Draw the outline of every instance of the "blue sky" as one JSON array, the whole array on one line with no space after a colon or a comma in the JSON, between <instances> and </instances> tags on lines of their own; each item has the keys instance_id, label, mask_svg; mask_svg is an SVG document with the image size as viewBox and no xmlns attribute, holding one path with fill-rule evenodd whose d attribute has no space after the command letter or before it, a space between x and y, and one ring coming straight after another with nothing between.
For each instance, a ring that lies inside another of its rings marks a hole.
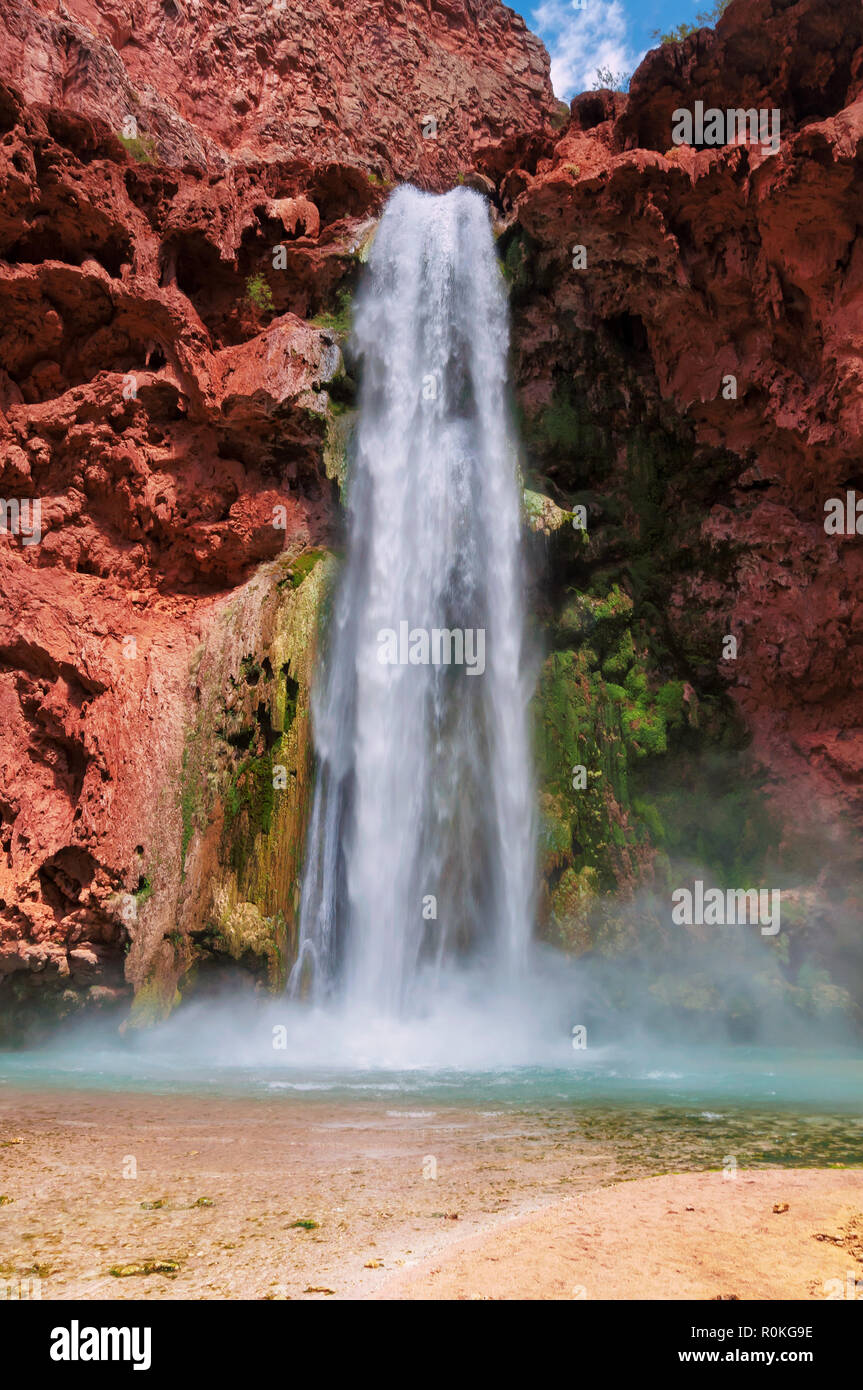
<instances>
[{"instance_id":1,"label":"blue sky","mask_svg":"<svg viewBox=\"0 0 863 1390\"><path fill-rule=\"evenodd\" d=\"M631 74L647 50L655 45L650 38L651 31L658 28L665 32L680 22L694 22L697 13L712 8L712 0L580 0L584 8L576 8L578 0L503 0L523 15L530 28L542 38L552 58L552 80L558 97L567 99L594 86L597 67L609 67L615 73Z\"/></svg>"}]
</instances>

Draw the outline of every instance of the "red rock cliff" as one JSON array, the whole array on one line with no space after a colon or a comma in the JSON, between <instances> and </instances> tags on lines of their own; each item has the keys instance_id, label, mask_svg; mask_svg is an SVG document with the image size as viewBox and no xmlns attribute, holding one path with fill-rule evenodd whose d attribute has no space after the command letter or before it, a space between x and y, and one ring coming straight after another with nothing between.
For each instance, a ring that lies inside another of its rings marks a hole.
<instances>
[{"instance_id":1,"label":"red rock cliff","mask_svg":"<svg viewBox=\"0 0 863 1390\"><path fill-rule=\"evenodd\" d=\"M773 764L820 785L863 828L863 608L863 550L859 536L826 536L824 502L863 483L860 461L863 432L863 183L863 10L856 0L735 0L717 27L648 54L632 81L628 98L591 93L574 101L571 122L533 175L510 172L508 185L518 226L532 239L533 272L540 285L522 310L520 386L529 413L569 382L575 382L593 419L615 429L615 412L598 401L612 360L636 377L646 395L637 405L659 434L669 406L692 440L689 476L667 477L658 493L678 534L681 575L667 599L681 642L690 620L706 626L709 614L739 639L739 659L717 667ZM672 113L699 100L718 108L776 108L781 114L781 146L776 155L749 142L697 149L671 143ZM691 547L730 543L737 557L722 582L706 580ZM617 406L621 459L635 419L622 399ZM694 539L673 514L696 503L700 515ZM572 246L587 249L588 270L572 270ZM712 465L712 496L697 475ZM585 358L598 350L605 364Z\"/></svg>"},{"instance_id":2,"label":"red rock cliff","mask_svg":"<svg viewBox=\"0 0 863 1390\"><path fill-rule=\"evenodd\" d=\"M739 796L739 811L727 822L727 863L745 863L753 840L757 798L779 826L771 880L786 884L800 925L789 927L789 972L829 969L859 997L863 799L863 539L825 532L825 502L852 492L863 499L863 250L863 10L856 0L734 0L717 26L648 54L625 95L592 92L574 100L569 125L531 168L511 168L500 186L509 224L505 255L513 281L518 384L536 485L566 507L582 503L589 512L590 545L557 557L558 584L601 595L616 581L635 608L635 663L628 672L622 729L634 778L639 758L674 739L689 752L668 780L658 768L635 792L656 810L655 843L681 861L674 817L689 816L689 860L710 872L711 823ZM706 107L779 111L782 141L775 154L748 137L696 148L673 142L674 111ZM562 936L567 919L580 949L591 949L602 932L578 904L592 892L577 819L564 892L556 889ZM637 882L642 869L638 814L620 790L605 809L614 837L609 857L618 881ZM695 790L692 749L728 696L739 714L750 751L731 760L729 726L713 742L714 781ZM669 722L638 686L645 671L647 682L683 681L684 703ZM613 674L591 676L593 690L622 689L626 665L619 651L607 651ZM743 810L743 768L761 766L761 792ZM736 639L736 657L724 657L725 637Z\"/></svg>"},{"instance_id":3,"label":"red rock cliff","mask_svg":"<svg viewBox=\"0 0 863 1390\"><path fill-rule=\"evenodd\" d=\"M24 1015L41 996L62 1012L184 973L202 891L221 868L219 837L232 816L247 827L256 779L288 706L302 705L305 664L285 662L288 683L277 699L270 656L297 615L271 612L331 534L336 513L331 452L353 386L342 362L339 292L351 286L389 185L404 178L440 190L465 177L493 195L513 290L516 377L532 470L566 508L582 501L590 512L590 546L558 556L550 590L612 577L640 607L664 676L684 685L690 724L730 694L755 741L776 803L814 812L828 843L863 825L861 540L824 535L823 500L863 484L860 466L863 101L863 17L857 0L734 0L717 28L647 55L627 96L593 92L577 99L562 130L541 45L495 0L213 4L195 0L12 3L0 12L0 489L5 499L41 499L41 544L3 536L0 632L0 985ZM695 102L780 108L783 143L775 156L746 143L696 150L671 144L671 113ZM235 863L219 917L222 953L280 956L255 936L274 888ZM200 797L215 768L197 737L215 737L231 794L211 804ZM849 962L859 907L839 882L842 902ZM617 856L618 880L633 886L642 849ZM273 874L294 892L297 869L279 851ZM739 637L737 662L719 659L725 633ZM616 840L626 841L628 810L612 806ZM587 249L586 272L572 266L575 245ZM554 594L541 600L557 625Z\"/></svg>"},{"instance_id":4,"label":"red rock cliff","mask_svg":"<svg viewBox=\"0 0 863 1390\"><path fill-rule=\"evenodd\" d=\"M171 166L298 158L320 165L330 161L357 163L381 176L425 182L453 176L478 145L513 137L541 123L556 106L549 87L547 54L520 17L494 0L254 0L213 4L200 0L68 0L37 0L36 5L7 4L2 20L7 71L17 70L24 99L103 120L117 131L131 113L144 134L157 141L161 160Z\"/></svg>"},{"instance_id":5,"label":"red rock cliff","mask_svg":"<svg viewBox=\"0 0 863 1390\"><path fill-rule=\"evenodd\" d=\"M196 787L177 791L188 756L188 729L205 699L190 673L236 590L261 562L295 555L327 538L335 493L321 461L335 383L350 391L341 362L335 290L355 278L362 244L394 179L440 187L472 172L476 149L542 132L555 108L544 51L519 18L492 0L205 4L198 0L12 2L0 11L0 454L3 498L41 500L41 543L5 535L0 548L4 603L0 620L0 710L4 755L0 786L0 975L5 999L68 1011L183 967L163 938L177 933L190 880L213 869ZM250 618L226 684L250 669L259 630ZM202 864L185 875L203 839ZM249 733L234 736L238 762ZM214 769L196 766L193 776L204 782Z\"/></svg>"}]
</instances>

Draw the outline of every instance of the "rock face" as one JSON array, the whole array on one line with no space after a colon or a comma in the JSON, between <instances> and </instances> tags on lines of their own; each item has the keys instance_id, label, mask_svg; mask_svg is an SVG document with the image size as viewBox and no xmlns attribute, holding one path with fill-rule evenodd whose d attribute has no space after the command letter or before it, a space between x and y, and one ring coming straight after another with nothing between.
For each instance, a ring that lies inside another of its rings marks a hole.
<instances>
[{"instance_id":1,"label":"rock face","mask_svg":"<svg viewBox=\"0 0 863 1390\"><path fill-rule=\"evenodd\" d=\"M859 768L863 765L861 611L856 601L863 573L860 537L825 535L825 501L859 485L863 405L863 257L857 235L863 198L859 178L863 153L863 14L857 4L746 5L737 0L718 27L649 55L633 79L630 99L618 116L597 97L576 101L570 126L516 203L518 225L533 240L533 271L548 287L527 306L522 344L522 392L529 410L571 382L597 424L626 425L626 403L596 408L596 364L565 362L565 353L590 349L620 353L660 412L670 406L692 441L692 473L720 450L734 459L705 514L697 544L707 549L726 542L736 553L726 584L707 595L696 563L671 594L669 619L685 625L687 605L699 598L739 636L739 658L722 675L762 738L816 763L835 793L863 826ZM670 146L671 111L705 98L716 107L778 106L782 113L782 145L775 157L747 144L697 150ZM663 503L685 507L699 495L694 479L668 477ZM586 246L587 270L572 269L573 244ZM754 28L762 35L755 51L742 41Z\"/></svg>"},{"instance_id":2,"label":"rock face","mask_svg":"<svg viewBox=\"0 0 863 1390\"><path fill-rule=\"evenodd\" d=\"M0 992L7 1029L137 994L141 1018L162 1012L222 962L239 960L276 985L290 963L309 776L308 691L349 436L354 383L342 357L352 289L389 187L403 179L439 191L465 179L490 194L513 305L515 382L524 425L539 612L549 645L537 703L546 858L541 903L545 935L570 949L599 956L669 945L650 902L694 867L737 887L789 885L782 982L811 1014L844 1004L830 977L858 984L863 751L862 537L824 532L824 502L853 490L861 497L863 18L858 0L734 0L717 27L648 54L627 94L581 95L562 122L541 46L497 0L332 0L212 4L199 0L9 0L0 14L0 491L5 502L0 627ZM775 155L746 140L694 149L672 143L673 112L700 102L720 108L777 108L782 142ZM662 1008L712 1007L709 981L692 1005L654 982Z\"/></svg>"},{"instance_id":3,"label":"rock face","mask_svg":"<svg viewBox=\"0 0 863 1390\"><path fill-rule=\"evenodd\" d=\"M543 692L555 748L563 738L572 762L589 763L572 740L597 756L610 743L628 750L619 775L606 774L596 828L558 777L550 790L552 923L583 950L628 931L590 917L602 884L642 880L633 859L648 841L680 871L683 857L742 886L741 873L807 897L806 925L792 942L795 966L829 967L858 986L863 808L862 539L825 532L825 503L861 489L860 451L863 420L863 256L859 239L863 198L863 12L858 4L735 0L718 26L647 55L626 98L600 92L575 99L569 125L531 173L512 169L501 187L511 223L504 242L516 310L517 375L536 487L566 508L586 506L590 545L577 536L554 559L550 659ZM776 108L781 114L781 145L775 155L750 140L695 148L672 143L673 112L699 102L715 108ZM710 819L744 789L759 763L763 784L757 800L739 800L723 852L711 839ZM761 816L775 818L773 862L757 864L743 848L748 838L771 839ZM583 708L568 742L554 713L562 700ZM596 650L563 682L562 664L574 643ZM693 773L696 740L714 758L712 783ZM703 834L683 837L675 821L681 807ZM635 602L627 635L615 592ZM675 797L666 785L678 749ZM567 582L586 596L573 605Z\"/></svg>"},{"instance_id":4,"label":"rock face","mask_svg":"<svg viewBox=\"0 0 863 1390\"><path fill-rule=\"evenodd\" d=\"M357 164L381 177L434 185L472 167L474 147L519 136L544 122L556 107L549 85L547 54L520 17L494 0L234 0L216 6L204 0L73 0L38 0L33 6L14 2L3 9L4 47L11 69L19 69L24 99L103 119L115 131L134 115L143 140L154 140L164 164L216 167L274 159Z\"/></svg>"},{"instance_id":5,"label":"rock face","mask_svg":"<svg viewBox=\"0 0 863 1390\"><path fill-rule=\"evenodd\" d=\"M0 619L0 703L4 751L0 790L0 988L6 1029L121 998L135 986L141 1017L165 1011L199 962L236 958L282 980L294 930L308 775L308 684L326 563L314 566L335 520L353 385L341 359L347 300L386 191L396 178L440 188L472 173L484 150L546 132L556 110L543 49L517 17L491 0L415 3L202 4L200 0L134 0L130 4L12 0L0 13L0 491L7 508L0 552L5 601ZM286 786L273 791L273 766L285 768Z\"/></svg>"}]
</instances>

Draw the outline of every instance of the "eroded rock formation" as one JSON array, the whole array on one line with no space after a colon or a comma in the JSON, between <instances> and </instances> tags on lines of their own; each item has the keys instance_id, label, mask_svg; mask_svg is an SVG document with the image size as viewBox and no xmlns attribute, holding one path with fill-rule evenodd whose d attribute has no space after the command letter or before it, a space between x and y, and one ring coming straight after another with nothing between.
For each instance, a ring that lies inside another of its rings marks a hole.
<instances>
[{"instance_id":1,"label":"eroded rock formation","mask_svg":"<svg viewBox=\"0 0 863 1390\"><path fill-rule=\"evenodd\" d=\"M358 166L381 179L395 178L423 184L441 183L472 167L474 148L518 137L542 125L556 107L549 85L547 54L520 17L494 0L235 0L214 4L204 0L39 0L32 5L12 0L3 13L4 50L10 76L17 68L24 100L100 119L117 132L134 115L141 139L166 165L211 170L276 158L320 165L331 163Z\"/></svg>"},{"instance_id":2,"label":"eroded rock formation","mask_svg":"<svg viewBox=\"0 0 863 1390\"><path fill-rule=\"evenodd\" d=\"M513 222L505 243L516 308L517 373L536 486L566 507L587 507L589 540L555 557L552 644L560 647L545 674L554 767L551 812L552 918L579 949L592 949L606 929L592 911L600 885L643 882L645 848L723 874L787 886L793 965L825 966L860 984L863 673L860 536L825 534L825 502L859 488L863 409L863 263L859 238L863 157L863 13L857 4L736 2L717 26L647 55L626 96L595 92L574 100L571 122L533 174L512 169L502 187ZM706 107L778 109L783 133L776 154L747 139L717 147L673 144L673 112L701 100ZM594 824L565 785L566 761L609 763L609 750L627 749L618 773L606 766L593 797ZM619 947L645 928L643 920L607 929ZM560 734L560 703L569 705L570 734ZM725 636L737 640L736 658L723 658Z\"/></svg>"},{"instance_id":3,"label":"eroded rock formation","mask_svg":"<svg viewBox=\"0 0 863 1390\"><path fill-rule=\"evenodd\" d=\"M724 874L791 873L784 981L806 1009L843 1004L828 978L859 975L859 833L863 819L861 538L825 535L823 501L863 485L861 469L863 21L857 0L734 0L718 27L648 54L627 94L587 93L560 116L541 46L497 0L321 0L299 4L10 0L0 15L0 487L4 500L40 499L40 541L0 536L4 602L0 623L0 989L7 1029L138 992L140 1016L163 1011L215 961L240 959L276 984L290 959L309 768L308 700L317 613L335 535L354 384L342 355L350 294L388 189L402 179L439 191L466 179L490 194L514 309L514 361L541 575L534 595L549 647L537 701L544 824L543 931L570 950L636 952L645 918L620 907L693 864ZM782 147L771 156L749 142L696 150L671 143L672 113L697 101L781 110ZM587 509L587 535L568 524L576 507ZM724 636L737 637L737 660L722 659ZM575 764L589 774L585 792L571 787ZM289 779L272 800L274 765Z\"/></svg>"},{"instance_id":4,"label":"eroded rock formation","mask_svg":"<svg viewBox=\"0 0 863 1390\"><path fill-rule=\"evenodd\" d=\"M165 1010L196 959L243 958L274 980L283 978L294 927L308 770L308 685L324 565L306 563L331 536L353 385L343 366L344 305L382 201L396 178L441 187L473 173L479 148L543 131L555 110L544 51L518 18L490 0L442 5L336 4L80 3L37 2L2 7L0 108L0 445L3 498L39 500L39 540L7 534L0 549L4 597L0 651L4 758L0 796L0 973L6 1028L119 998L135 986L142 1017ZM288 779L273 808L272 765L280 756Z\"/></svg>"}]
</instances>

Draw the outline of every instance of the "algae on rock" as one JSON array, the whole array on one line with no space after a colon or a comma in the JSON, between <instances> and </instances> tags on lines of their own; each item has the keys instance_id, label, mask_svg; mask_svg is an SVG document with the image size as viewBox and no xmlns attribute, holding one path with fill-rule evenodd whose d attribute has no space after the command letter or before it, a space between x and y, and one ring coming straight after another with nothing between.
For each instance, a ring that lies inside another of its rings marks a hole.
<instances>
[{"instance_id":1,"label":"algae on rock","mask_svg":"<svg viewBox=\"0 0 863 1390\"><path fill-rule=\"evenodd\" d=\"M523 495L525 514L529 530L548 536L572 522L575 513L561 508L550 498L538 492L525 489Z\"/></svg>"},{"instance_id":2,"label":"algae on rock","mask_svg":"<svg viewBox=\"0 0 863 1390\"><path fill-rule=\"evenodd\" d=\"M308 551L296 556L284 555L264 567L236 594L206 643L193 677L198 714L187 738L181 783L184 831L184 885L179 914L183 932L195 943L186 987L192 986L201 970L217 961L239 961L275 989L281 987L296 949L303 852L313 773L310 702L319 620L328 590L332 561L323 551Z\"/></svg>"},{"instance_id":3,"label":"algae on rock","mask_svg":"<svg viewBox=\"0 0 863 1390\"><path fill-rule=\"evenodd\" d=\"M340 494L344 497L348 468L348 457L351 440L357 417L357 412L353 410L331 410L328 420L323 453L324 468L326 476L338 484Z\"/></svg>"}]
</instances>

